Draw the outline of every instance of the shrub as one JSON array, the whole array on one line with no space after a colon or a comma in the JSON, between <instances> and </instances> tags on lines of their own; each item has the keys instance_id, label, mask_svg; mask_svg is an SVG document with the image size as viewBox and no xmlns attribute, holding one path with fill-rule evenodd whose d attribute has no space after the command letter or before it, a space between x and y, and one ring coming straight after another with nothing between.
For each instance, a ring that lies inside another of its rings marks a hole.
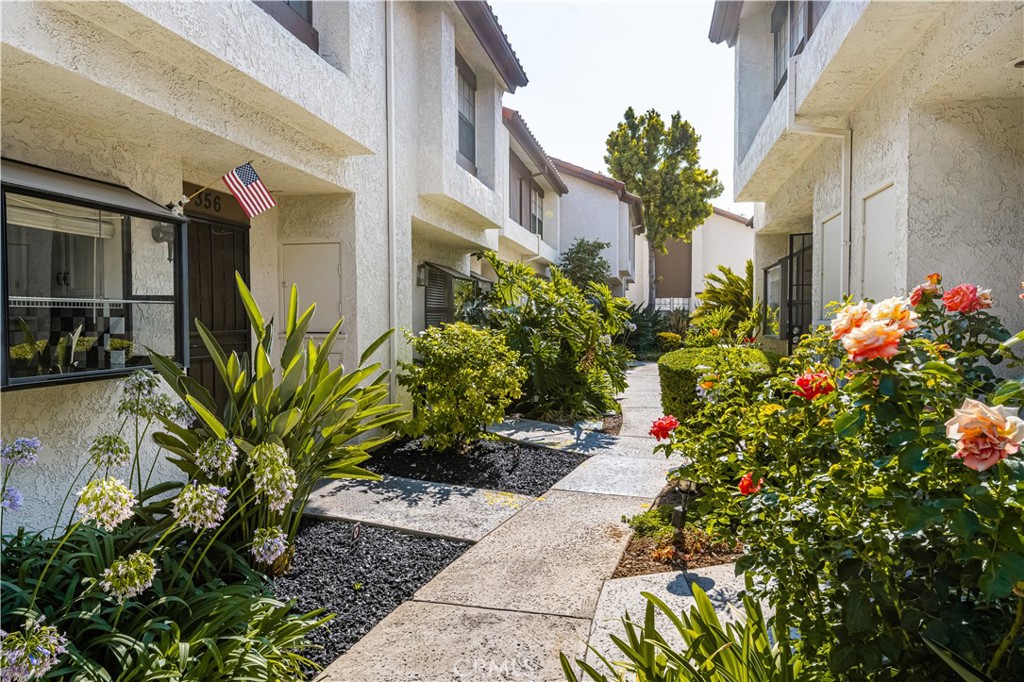
<instances>
[{"instance_id":1,"label":"shrub","mask_svg":"<svg viewBox=\"0 0 1024 682\"><path fill-rule=\"evenodd\" d=\"M831 330L822 328L807 336L757 396L725 391L702 403L698 430L685 423L660 448L689 458L679 475L704 482L697 512L735 528L747 551L737 566L770 580L763 593L802 633L797 646L816 671L830 671L848 680L956 680L956 674L943 666L936 650L995 680L1024 679L1024 463L1019 448L1024 436L1024 422L1017 417L1024 395L1021 379L1000 380L992 365L1020 362L1012 348L1024 335L1013 336L986 310L992 303L987 293L971 285L944 292L937 274L906 298L848 305L839 312Z\"/></svg>"},{"instance_id":2,"label":"shrub","mask_svg":"<svg viewBox=\"0 0 1024 682\"><path fill-rule=\"evenodd\" d=\"M396 425L399 432L413 436L426 435L425 444L437 450L462 449L466 443L486 436L486 426L502 420L509 405L521 395L521 386L526 378L526 371L517 365L519 355L507 347L500 332L476 328L461 322L428 329L418 336L406 333L413 350L419 357L418 363L401 363L402 372L397 379L411 393L414 407L414 418Z\"/></svg>"},{"instance_id":3,"label":"shrub","mask_svg":"<svg viewBox=\"0 0 1024 682\"><path fill-rule=\"evenodd\" d=\"M663 407L666 414L672 414L683 423L699 414L703 400L711 393L727 390L750 396L757 392L765 381L773 375L779 360L778 355L750 346L711 346L704 348L683 348L663 355L658 363Z\"/></svg>"},{"instance_id":4,"label":"shrub","mask_svg":"<svg viewBox=\"0 0 1024 682\"><path fill-rule=\"evenodd\" d=\"M305 339L316 305L298 315L298 293L293 285L285 322L285 336L276 373L272 358L276 336L272 321L268 323L242 280L236 273L237 284L257 343L253 355L226 354L205 326L197 320L196 327L216 367L218 380L227 388L227 400L219 412L211 394L168 358L151 352L153 362L171 388L193 409L198 418L193 428L184 427L167 418L161 419L166 432L154 435L158 444L178 456L171 460L196 483L224 487L234 492L228 506L226 521L219 531L232 546L250 546L260 530L262 539L272 529L281 529L290 548L311 489L324 478L377 478L360 467L374 447L391 439L391 434L356 440L408 415L385 401L388 395L387 372L367 361L391 332L374 341L363 354L355 371L347 373L340 367L331 371L327 359L341 329L340 319L319 346ZM275 572L286 570L289 553L274 568Z\"/></svg>"},{"instance_id":5,"label":"shrub","mask_svg":"<svg viewBox=\"0 0 1024 682\"><path fill-rule=\"evenodd\" d=\"M508 346L519 354L519 364L528 372L522 396L513 407L528 416L559 421L599 416L616 407L614 396L625 388L625 375L630 355L626 349L612 342L614 337L623 333L628 323L628 300L612 296L607 286L592 283L582 291L554 267L549 281L539 277L527 264L502 262L493 252L483 256L495 271L498 280L492 291L479 293L466 321L503 332Z\"/></svg>"},{"instance_id":6,"label":"shrub","mask_svg":"<svg viewBox=\"0 0 1024 682\"><path fill-rule=\"evenodd\" d=\"M676 350L682 346L682 337L676 333L670 332L659 332L657 335L659 347L664 352L668 352Z\"/></svg>"},{"instance_id":7,"label":"shrub","mask_svg":"<svg viewBox=\"0 0 1024 682\"><path fill-rule=\"evenodd\" d=\"M577 237L561 255L558 264L560 271L577 286L584 290L590 283L605 284L611 275L611 266L607 260L602 254L604 250L609 247L610 243L597 240L593 240Z\"/></svg>"},{"instance_id":8,"label":"shrub","mask_svg":"<svg viewBox=\"0 0 1024 682\"><path fill-rule=\"evenodd\" d=\"M648 356L657 352L659 347L657 334L662 331L664 323L664 315L660 311L634 304L628 307L630 320L623 335L616 338L616 342L621 343L632 352L640 357Z\"/></svg>"},{"instance_id":9,"label":"shrub","mask_svg":"<svg viewBox=\"0 0 1024 682\"><path fill-rule=\"evenodd\" d=\"M718 265L718 273L709 273L705 278L705 286L703 291L696 296L702 302L690 315L691 324L699 325L709 315L721 309L728 308L730 312L720 330L724 335L748 337L754 336L760 325L756 324L752 329L749 320L759 318L758 312L761 306L755 303L753 281L753 262L747 259L744 277L734 273L728 266Z\"/></svg>"},{"instance_id":10,"label":"shrub","mask_svg":"<svg viewBox=\"0 0 1024 682\"><path fill-rule=\"evenodd\" d=\"M743 621L722 623L715 611L715 605L699 585L691 584L695 604L689 611L677 614L655 595L645 592L641 594L647 601L643 621L633 620L627 612L622 619L623 632L610 638L622 655L611 660L590 644L589 648L595 657L589 662L577 658L576 664L586 677L578 674L564 653L559 655L567 682L579 682L582 678L596 682L615 682L628 679L646 682L746 682L755 680L766 682L827 682L830 676L808 674L804 657L791 651L790 629L777 623L770 627L759 603L746 595L742 596ZM658 630L656 613L671 622L671 634L667 636Z\"/></svg>"}]
</instances>

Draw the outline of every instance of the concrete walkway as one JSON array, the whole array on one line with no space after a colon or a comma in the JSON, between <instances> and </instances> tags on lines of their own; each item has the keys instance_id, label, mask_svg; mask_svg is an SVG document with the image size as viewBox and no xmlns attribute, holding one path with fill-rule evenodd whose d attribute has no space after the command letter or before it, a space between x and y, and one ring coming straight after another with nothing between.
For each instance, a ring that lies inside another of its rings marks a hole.
<instances>
[{"instance_id":1,"label":"concrete walkway","mask_svg":"<svg viewBox=\"0 0 1024 682\"><path fill-rule=\"evenodd\" d=\"M337 682L409 682L513 680L531 682L560 682L564 679L557 654L562 651L572 658L584 656L603 594L631 536L622 518L647 510L665 484L666 474L672 463L653 451L655 440L647 435L652 420L661 414L655 365L642 365L629 372L630 387L622 397L624 417L623 437L526 420L509 421L491 430L501 437L549 448L587 453L590 457L537 500L518 500L521 506L501 522L326 669L317 680ZM438 507L469 512L480 506L474 492L440 490L445 501ZM317 497L317 507L329 505L332 499L363 495L356 502L388 496L331 487ZM438 511L428 508L416 522L432 523ZM383 508L375 500L369 505L374 518ZM408 483L389 481L404 491ZM479 532L479 528L457 531L466 534Z\"/></svg>"},{"instance_id":2,"label":"concrete walkway","mask_svg":"<svg viewBox=\"0 0 1024 682\"><path fill-rule=\"evenodd\" d=\"M629 370L627 375L628 387L619 398L622 410L623 420L620 432L620 436L648 438L653 444L654 440L649 434L652 422L663 415L658 367L656 361L640 363Z\"/></svg>"}]
</instances>

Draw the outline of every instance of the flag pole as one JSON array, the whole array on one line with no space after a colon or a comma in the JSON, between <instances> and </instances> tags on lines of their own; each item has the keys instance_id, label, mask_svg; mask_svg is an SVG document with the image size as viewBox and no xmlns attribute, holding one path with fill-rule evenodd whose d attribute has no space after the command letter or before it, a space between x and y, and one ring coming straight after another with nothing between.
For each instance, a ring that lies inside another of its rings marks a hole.
<instances>
[{"instance_id":1,"label":"flag pole","mask_svg":"<svg viewBox=\"0 0 1024 682\"><path fill-rule=\"evenodd\" d=\"M175 213L183 216L184 206L197 196L213 186L223 178L222 176L202 187L198 190L189 195L182 195L176 204L168 206ZM252 164L252 159L243 164L240 165Z\"/></svg>"}]
</instances>

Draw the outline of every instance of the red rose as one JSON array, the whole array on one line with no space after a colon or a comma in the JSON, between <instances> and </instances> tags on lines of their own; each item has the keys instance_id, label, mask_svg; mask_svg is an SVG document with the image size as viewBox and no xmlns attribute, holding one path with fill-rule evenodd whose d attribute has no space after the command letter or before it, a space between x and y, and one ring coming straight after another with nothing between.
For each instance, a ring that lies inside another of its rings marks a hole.
<instances>
[{"instance_id":1,"label":"red rose","mask_svg":"<svg viewBox=\"0 0 1024 682\"><path fill-rule=\"evenodd\" d=\"M835 388L827 372L822 371L816 372L808 371L793 381L797 388L793 394L807 400L812 400L819 396L826 395L832 392Z\"/></svg>"},{"instance_id":2,"label":"red rose","mask_svg":"<svg viewBox=\"0 0 1024 682\"><path fill-rule=\"evenodd\" d=\"M946 291L942 297L942 301L950 312L972 313L982 309L991 307L992 302L990 290L979 290L975 284L961 284Z\"/></svg>"},{"instance_id":3,"label":"red rose","mask_svg":"<svg viewBox=\"0 0 1024 682\"><path fill-rule=\"evenodd\" d=\"M672 415L666 415L654 421L649 433L658 440L669 439L673 432L679 425L679 421Z\"/></svg>"},{"instance_id":4,"label":"red rose","mask_svg":"<svg viewBox=\"0 0 1024 682\"><path fill-rule=\"evenodd\" d=\"M752 478L752 472L747 472L741 479L738 488L741 494L746 495L758 492L764 482L763 478L759 479L758 483L755 485Z\"/></svg>"}]
</instances>

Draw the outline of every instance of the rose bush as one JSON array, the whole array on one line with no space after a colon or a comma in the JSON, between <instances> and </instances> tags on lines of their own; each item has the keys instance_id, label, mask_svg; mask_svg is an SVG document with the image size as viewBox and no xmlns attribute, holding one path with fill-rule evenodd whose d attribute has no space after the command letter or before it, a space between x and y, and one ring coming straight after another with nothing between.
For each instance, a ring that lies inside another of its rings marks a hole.
<instances>
[{"instance_id":1,"label":"rose bush","mask_svg":"<svg viewBox=\"0 0 1024 682\"><path fill-rule=\"evenodd\" d=\"M1020 453L1024 424L1018 415L1024 392L1014 346L1024 335L1013 336L987 311L992 297L973 284L944 291L936 274L905 299L852 303L839 310L831 329L821 328L807 336L754 397L729 380L727 367L701 403L698 417L684 422L660 448L690 458L678 475L702 483L696 512L713 524L726 524L741 538L747 553L737 566L766 579L765 593L782 617L800 629L799 649L813 668L849 680L958 680L925 642L946 648L995 680L1024 679L1024 463Z\"/></svg>"}]
</instances>

